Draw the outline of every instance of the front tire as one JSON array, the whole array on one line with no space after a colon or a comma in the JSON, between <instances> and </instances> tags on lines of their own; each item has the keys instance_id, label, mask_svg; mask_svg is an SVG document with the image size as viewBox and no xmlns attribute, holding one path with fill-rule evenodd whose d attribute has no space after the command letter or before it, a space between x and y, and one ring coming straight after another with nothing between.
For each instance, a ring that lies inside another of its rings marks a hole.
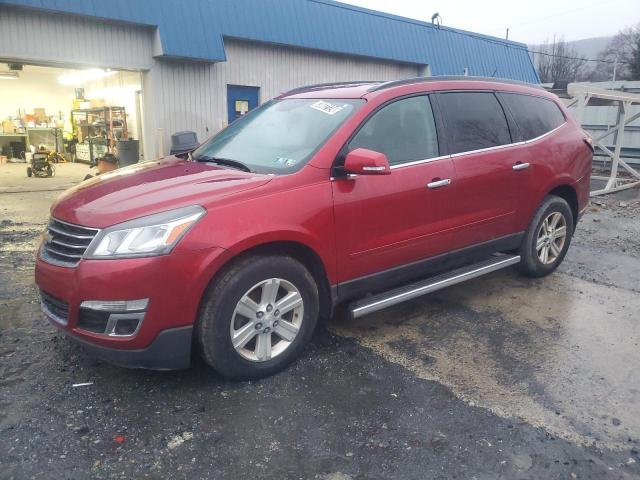
<instances>
[{"instance_id":1,"label":"front tire","mask_svg":"<svg viewBox=\"0 0 640 480\"><path fill-rule=\"evenodd\" d=\"M556 196L551 195L546 197L536 212L528 228L520 248L521 261L517 266L518 271L525 276L534 277L542 277L550 274L558 267L563 260L568 250L574 229L573 215L570 207L564 199Z\"/></svg>"},{"instance_id":2,"label":"front tire","mask_svg":"<svg viewBox=\"0 0 640 480\"><path fill-rule=\"evenodd\" d=\"M205 362L225 377L241 380L256 379L271 375L283 369L298 357L314 332L319 312L318 287L312 275L301 263L290 257L282 255L259 255L245 258L231 265L210 286L204 296L196 331L199 346Z\"/></svg>"}]
</instances>

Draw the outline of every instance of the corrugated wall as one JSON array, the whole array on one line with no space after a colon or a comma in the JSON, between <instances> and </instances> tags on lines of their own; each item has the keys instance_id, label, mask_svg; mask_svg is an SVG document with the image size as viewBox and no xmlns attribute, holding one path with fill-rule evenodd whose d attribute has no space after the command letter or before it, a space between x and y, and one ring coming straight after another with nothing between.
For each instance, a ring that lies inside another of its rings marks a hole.
<instances>
[{"instance_id":1,"label":"corrugated wall","mask_svg":"<svg viewBox=\"0 0 640 480\"><path fill-rule=\"evenodd\" d=\"M218 64L153 58L156 33L153 28L109 22L93 18L66 15L9 7L0 4L0 31L2 35L0 46L0 60L18 60L26 63L65 66L94 66L143 71L145 159L155 158L160 150L161 135L165 154L170 150L170 133L182 130L195 130L202 141L225 125L227 117L226 106L226 84L259 86L261 103L286 90L306 84L345 80L394 79L416 76L422 71L420 65L336 54L292 47L229 39L225 39L227 61Z\"/></svg>"},{"instance_id":2,"label":"corrugated wall","mask_svg":"<svg viewBox=\"0 0 640 480\"><path fill-rule=\"evenodd\" d=\"M151 67L154 35L154 28L121 24L66 15L14 8L0 5L0 60L28 59L33 63L49 65L61 64L67 66L79 65L128 69L145 69Z\"/></svg>"},{"instance_id":3,"label":"corrugated wall","mask_svg":"<svg viewBox=\"0 0 640 480\"><path fill-rule=\"evenodd\" d=\"M413 64L405 64L331 54L289 47L226 39L227 62L212 64L190 63L156 60L153 69L144 75L144 93L147 104L145 110L154 109L155 123L148 126L146 139L155 138L158 146L158 127L163 129L165 153L169 151L169 133L182 130L196 130L201 141L224 126L227 118L226 89L227 84L256 86L260 87L260 99L261 103L289 89L306 84L346 80L388 80L418 76L420 66Z\"/></svg>"},{"instance_id":4,"label":"corrugated wall","mask_svg":"<svg viewBox=\"0 0 640 480\"><path fill-rule=\"evenodd\" d=\"M0 4L14 4L34 8L157 26L160 38L158 50L167 56L215 61L224 61L223 37L231 37L369 57L382 58L393 61L432 64L434 74L460 74L467 66L474 75L495 76L538 83L538 78L526 48L524 44L447 27L437 28L431 23L392 15L326 0L1 0Z\"/></svg>"}]
</instances>

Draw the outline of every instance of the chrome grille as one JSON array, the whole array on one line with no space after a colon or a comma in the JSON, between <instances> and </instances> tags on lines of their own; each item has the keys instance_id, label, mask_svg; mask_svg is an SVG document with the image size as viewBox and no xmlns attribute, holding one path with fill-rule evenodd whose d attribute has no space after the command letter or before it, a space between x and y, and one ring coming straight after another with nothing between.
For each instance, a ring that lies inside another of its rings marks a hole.
<instances>
[{"instance_id":1,"label":"chrome grille","mask_svg":"<svg viewBox=\"0 0 640 480\"><path fill-rule=\"evenodd\" d=\"M52 218L51 218L47 226L47 231L41 252L42 259L50 263L61 266L72 267L76 265L80 260L91 242L100 230L71 224Z\"/></svg>"}]
</instances>

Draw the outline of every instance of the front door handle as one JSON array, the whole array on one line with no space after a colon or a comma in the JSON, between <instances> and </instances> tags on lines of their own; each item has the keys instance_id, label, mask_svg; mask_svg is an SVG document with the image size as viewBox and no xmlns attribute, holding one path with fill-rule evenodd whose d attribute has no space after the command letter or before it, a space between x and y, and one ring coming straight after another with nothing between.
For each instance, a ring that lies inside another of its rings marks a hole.
<instances>
[{"instance_id":1,"label":"front door handle","mask_svg":"<svg viewBox=\"0 0 640 480\"><path fill-rule=\"evenodd\" d=\"M447 186L451 184L451 179L443 179L439 180L437 179L433 179L435 180L427 184L427 187L430 189L441 188L439 187Z\"/></svg>"},{"instance_id":2,"label":"front door handle","mask_svg":"<svg viewBox=\"0 0 640 480\"><path fill-rule=\"evenodd\" d=\"M530 167L530 165L529 163L525 163L519 162L515 164L514 164L512 168L517 171L526 169Z\"/></svg>"}]
</instances>

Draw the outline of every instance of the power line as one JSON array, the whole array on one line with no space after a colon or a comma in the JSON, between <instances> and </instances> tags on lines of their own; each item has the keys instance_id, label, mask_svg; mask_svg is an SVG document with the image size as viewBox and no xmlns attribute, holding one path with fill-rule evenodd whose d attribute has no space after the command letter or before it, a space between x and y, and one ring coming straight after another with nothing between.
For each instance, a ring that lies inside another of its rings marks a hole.
<instances>
[{"instance_id":1,"label":"power line","mask_svg":"<svg viewBox=\"0 0 640 480\"><path fill-rule=\"evenodd\" d=\"M447 31L479 40L509 48L526 52L530 54L537 54L552 57L576 60L580 60L588 62L592 62L612 64L628 64L629 62L622 61L620 60L616 61L600 59L592 59L584 57L577 57L553 54L551 53L534 50L530 50L527 46L521 46L499 39L493 39L481 34L473 34L473 33L445 27L440 29Z\"/></svg>"},{"instance_id":2,"label":"power line","mask_svg":"<svg viewBox=\"0 0 640 480\"><path fill-rule=\"evenodd\" d=\"M588 62L595 62L613 64L628 64L628 62L623 61L619 60L615 60L593 59L589 59L585 57L574 57L554 54L526 49L528 53L535 54L544 55L544 56L560 58L575 60L580 60Z\"/></svg>"}]
</instances>

